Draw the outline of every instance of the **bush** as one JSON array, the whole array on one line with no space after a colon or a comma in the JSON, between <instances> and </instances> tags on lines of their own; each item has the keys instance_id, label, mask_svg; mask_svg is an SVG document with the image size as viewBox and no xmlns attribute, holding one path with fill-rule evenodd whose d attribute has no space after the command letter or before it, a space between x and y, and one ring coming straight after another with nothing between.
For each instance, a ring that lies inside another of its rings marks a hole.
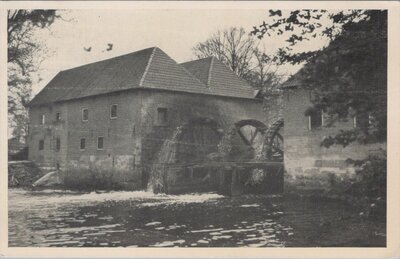
<instances>
[{"instance_id":1,"label":"bush","mask_svg":"<svg viewBox=\"0 0 400 259\"><path fill-rule=\"evenodd\" d=\"M385 200L386 196L387 170L387 160L386 155L369 155L366 159L360 160L350 160L348 161L356 166L356 174L358 179L356 183L352 186L352 190L353 194L358 195L366 196L366 198L373 199L380 197Z\"/></svg>"},{"instance_id":2,"label":"bush","mask_svg":"<svg viewBox=\"0 0 400 259\"><path fill-rule=\"evenodd\" d=\"M347 193L351 195L354 201L364 207L365 214L370 216L379 215L386 215L386 203L387 181L387 162L386 153L382 155L369 155L366 159L360 160L350 160L348 161L356 166L357 181L348 189Z\"/></svg>"},{"instance_id":3,"label":"bush","mask_svg":"<svg viewBox=\"0 0 400 259\"><path fill-rule=\"evenodd\" d=\"M8 186L11 187L31 187L33 183L44 175L44 174L36 164L32 162L24 161L14 161L8 163Z\"/></svg>"}]
</instances>

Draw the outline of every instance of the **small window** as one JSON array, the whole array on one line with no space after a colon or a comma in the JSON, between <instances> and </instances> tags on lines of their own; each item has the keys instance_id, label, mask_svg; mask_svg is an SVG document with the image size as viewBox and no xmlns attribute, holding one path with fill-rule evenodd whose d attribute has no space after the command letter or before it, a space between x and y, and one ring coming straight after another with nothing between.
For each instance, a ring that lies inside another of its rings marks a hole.
<instances>
[{"instance_id":1,"label":"small window","mask_svg":"<svg viewBox=\"0 0 400 259\"><path fill-rule=\"evenodd\" d=\"M110 118L117 118L117 105L115 104L113 105L111 105L110 114Z\"/></svg>"},{"instance_id":2,"label":"small window","mask_svg":"<svg viewBox=\"0 0 400 259\"><path fill-rule=\"evenodd\" d=\"M56 114L56 120L57 122L61 121L61 114L62 113L58 112Z\"/></svg>"},{"instance_id":3,"label":"small window","mask_svg":"<svg viewBox=\"0 0 400 259\"><path fill-rule=\"evenodd\" d=\"M56 151L59 152L60 150L61 145L60 138L57 138L56 141Z\"/></svg>"},{"instance_id":4,"label":"small window","mask_svg":"<svg viewBox=\"0 0 400 259\"><path fill-rule=\"evenodd\" d=\"M86 139L85 138L81 138L80 141L80 150L85 150L86 144Z\"/></svg>"},{"instance_id":5,"label":"small window","mask_svg":"<svg viewBox=\"0 0 400 259\"><path fill-rule=\"evenodd\" d=\"M45 115L43 114L40 115L39 123L40 125L44 125L45 123Z\"/></svg>"},{"instance_id":6,"label":"small window","mask_svg":"<svg viewBox=\"0 0 400 259\"><path fill-rule=\"evenodd\" d=\"M168 118L167 108L158 108L157 111L157 121L159 125L163 125L167 124Z\"/></svg>"},{"instance_id":7,"label":"small window","mask_svg":"<svg viewBox=\"0 0 400 259\"><path fill-rule=\"evenodd\" d=\"M323 125L323 115L322 111L318 110L313 112L308 116L309 124L309 130L310 130L322 127Z\"/></svg>"},{"instance_id":8,"label":"small window","mask_svg":"<svg viewBox=\"0 0 400 259\"><path fill-rule=\"evenodd\" d=\"M44 140L39 140L39 150L44 150Z\"/></svg>"},{"instance_id":9,"label":"small window","mask_svg":"<svg viewBox=\"0 0 400 259\"><path fill-rule=\"evenodd\" d=\"M104 145L104 144L103 141L104 143L104 138L102 137L98 137L97 142L97 149L102 150Z\"/></svg>"},{"instance_id":10,"label":"small window","mask_svg":"<svg viewBox=\"0 0 400 259\"><path fill-rule=\"evenodd\" d=\"M87 108L83 109L82 110L82 121L88 121L89 116L89 112Z\"/></svg>"},{"instance_id":11,"label":"small window","mask_svg":"<svg viewBox=\"0 0 400 259\"><path fill-rule=\"evenodd\" d=\"M368 114L370 113L362 112L364 113L359 113L355 116L354 117L353 123L354 128L367 129L371 124L371 116Z\"/></svg>"}]
</instances>

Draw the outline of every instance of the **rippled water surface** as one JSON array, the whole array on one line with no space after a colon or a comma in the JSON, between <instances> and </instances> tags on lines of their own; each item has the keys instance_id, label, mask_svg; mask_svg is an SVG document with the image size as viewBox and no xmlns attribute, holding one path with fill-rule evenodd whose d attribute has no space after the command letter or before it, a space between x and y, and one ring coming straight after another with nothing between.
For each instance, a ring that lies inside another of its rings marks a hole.
<instances>
[{"instance_id":1,"label":"rippled water surface","mask_svg":"<svg viewBox=\"0 0 400 259\"><path fill-rule=\"evenodd\" d=\"M240 246L259 247L346 246L386 246L385 222L360 217L359 212L344 204L337 202L319 202L307 200L294 200L277 195L273 196L244 196L229 198L212 193L179 195L157 195L146 192L137 192L79 193L64 191L30 191L18 189L9 189L9 246L15 247L38 246L101 247L168 247L172 246L187 247L236 247Z\"/></svg>"}]
</instances>

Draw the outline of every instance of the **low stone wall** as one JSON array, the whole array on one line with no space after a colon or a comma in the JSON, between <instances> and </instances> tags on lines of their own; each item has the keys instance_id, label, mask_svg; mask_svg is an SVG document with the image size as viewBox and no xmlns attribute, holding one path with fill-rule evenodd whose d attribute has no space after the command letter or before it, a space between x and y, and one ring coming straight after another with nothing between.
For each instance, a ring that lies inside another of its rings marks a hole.
<instances>
[{"instance_id":1,"label":"low stone wall","mask_svg":"<svg viewBox=\"0 0 400 259\"><path fill-rule=\"evenodd\" d=\"M66 186L72 188L76 187L79 189L85 189L86 184L88 188L103 189L115 189L138 190L143 188L142 181L142 168L134 164L134 157L130 155L121 155L111 156L105 155L101 156L87 155L82 155L79 160L70 160L63 169L63 180Z\"/></svg>"}]
</instances>

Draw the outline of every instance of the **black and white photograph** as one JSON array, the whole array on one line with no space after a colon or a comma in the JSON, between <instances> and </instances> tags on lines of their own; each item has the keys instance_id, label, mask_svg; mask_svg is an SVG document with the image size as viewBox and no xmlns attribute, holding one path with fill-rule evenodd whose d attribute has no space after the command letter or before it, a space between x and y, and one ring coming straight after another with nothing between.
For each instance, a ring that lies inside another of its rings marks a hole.
<instances>
[{"instance_id":1,"label":"black and white photograph","mask_svg":"<svg viewBox=\"0 0 400 259\"><path fill-rule=\"evenodd\" d=\"M109 1L109 8L7 8L7 115L7 191L7 239L9 248L49 247L86 248L116 247L127 248L183 247L188 248L343 248L386 248L388 239L388 147L388 8L289 8L270 8L269 3L252 8L251 1L245 9L223 7L223 3L217 8L163 8L162 4L146 8L113 8L113 3Z\"/></svg>"}]
</instances>

